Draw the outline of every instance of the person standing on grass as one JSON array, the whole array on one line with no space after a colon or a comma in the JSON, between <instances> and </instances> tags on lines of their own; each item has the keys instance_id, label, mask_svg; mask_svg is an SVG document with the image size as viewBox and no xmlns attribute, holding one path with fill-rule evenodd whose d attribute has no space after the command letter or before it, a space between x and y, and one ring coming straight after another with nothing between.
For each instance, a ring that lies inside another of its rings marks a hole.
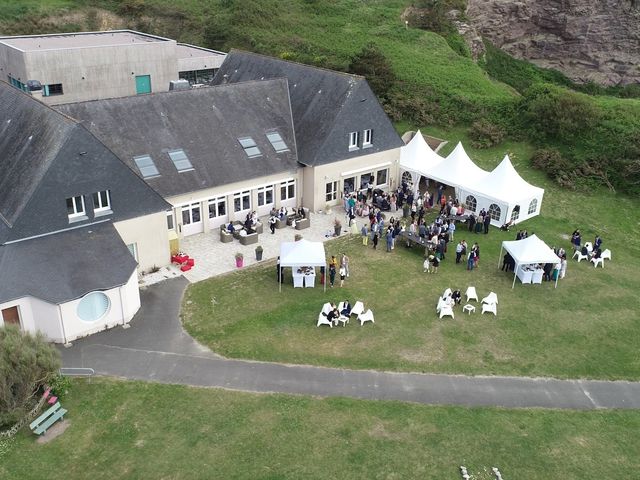
<instances>
[{"instance_id":1,"label":"person standing on grass","mask_svg":"<svg viewBox=\"0 0 640 480\"><path fill-rule=\"evenodd\" d=\"M478 268L479 261L480 255L480 249L478 244L477 242L473 245L472 249L474 252L474 268Z\"/></svg>"},{"instance_id":2,"label":"person standing on grass","mask_svg":"<svg viewBox=\"0 0 640 480\"><path fill-rule=\"evenodd\" d=\"M459 264L463 253L463 245L462 241L458 243L456 247L456 264Z\"/></svg>"},{"instance_id":3,"label":"person standing on grass","mask_svg":"<svg viewBox=\"0 0 640 480\"><path fill-rule=\"evenodd\" d=\"M423 265L423 273L430 273L430 257L427 255L425 255Z\"/></svg>"},{"instance_id":4,"label":"person standing on grass","mask_svg":"<svg viewBox=\"0 0 640 480\"><path fill-rule=\"evenodd\" d=\"M346 270L344 266L341 266L339 270L340 280L340 287L342 288L344 285L344 281L346 277Z\"/></svg>"},{"instance_id":5,"label":"person standing on grass","mask_svg":"<svg viewBox=\"0 0 640 480\"><path fill-rule=\"evenodd\" d=\"M386 251L391 253L393 241L393 231L391 226L390 225L387 229L386 236Z\"/></svg>"},{"instance_id":6,"label":"person standing on grass","mask_svg":"<svg viewBox=\"0 0 640 480\"><path fill-rule=\"evenodd\" d=\"M334 286L335 279L337 266L337 261L335 256L332 256L330 261L329 264L330 287Z\"/></svg>"},{"instance_id":7,"label":"person standing on grass","mask_svg":"<svg viewBox=\"0 0 640 480\"><path fill-rule=\"evenodd\" d=\"M367 246L368 244L368 234L369 234L366 221L365 221L361 230L362 242L363 246Z\"/></svg>"},{"instance_id":8,"label":"person standing on grass","mask_svg":"<svg viewBox=\"0 0 640 480\"><path fill-rule=\"evenodd\" d=\"M491 221L491 216L488 214L486 214L484 218L484 234L488 234Z\"/></svg>"},{"instance_id":9,"label":"person standing on grass","mask_svg":"<svg viewBox=\"0 0 640 480\"><path fill-rule=\"evenodd\" d=\"M438 268L440 264L440 261L437 256L432 256L428 257L431 259L431 272L435 274L436 273L438 272Z\"/></svg>"},{"instance_id":10,"label":"person standing on grass","mask_svg":"<svg viewBox=\"0 0 640 480\"><path fill-rule=\"evenodd\" d=\"M349 259L347 255L343 252L341 257L340 266L343 267L344 267L345 271L346 277L349 277Z\"/></svg>"},{"instance_id":11,"label":"person standing on grass","mask_svg":"<svg viewBox=\"0 0 640 480\"><path fill-rule=\"evenodd\" d=\"M560 267L559 278L562 279L564 278L566 274L567 264L567 259L566 254L561 257L561 263Z\"/></svg>"},{"instance_id":12,"label":"person standing on grass","mask_svg":"<svg viewBox=\"0 0 640 480\"><path fill-rule=\"evenodd\" d=\"M467 270L472 271L474 267L475 263L474 258L475 251L474 251L473 247L472 247L467 256Z\"/></svg>"},{"instance_id":13,"label":"person standing on grass","mask_svg":"<svg viewBox=\"0 0 640 480\"><path fill-rule=\"evenodd\" d=\"M379 236L377 231L374 231L373 234L373 240L372 238L373 244L373 249L377 249L377 247Z\"/></svg>"}]
</instances>

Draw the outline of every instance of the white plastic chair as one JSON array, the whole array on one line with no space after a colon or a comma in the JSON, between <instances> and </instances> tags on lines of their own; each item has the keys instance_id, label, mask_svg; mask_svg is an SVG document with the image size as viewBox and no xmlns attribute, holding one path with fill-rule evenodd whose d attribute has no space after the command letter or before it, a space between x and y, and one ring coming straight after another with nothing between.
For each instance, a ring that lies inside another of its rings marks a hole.
<instances>
[{"instance_id":1,"label":"white plastic chair","mask_svg":"<svg viewBox=\"0 0 640 480\"><path fill-rule=\"evenodd\" d=\"M447 288L444 292L442 296L443 299L445 299L452 296L452 290L449 288Z\"/></svg>"},{"instance_id":2,"label":"white plastic chair","mask_svg":"<svg viewBox=\"0 0 640 480\"><path fill-rule=\"evenodd\" d=\"M318 327L321 325L327 325L331 327L331 329L333 325L332 323L327 317L328 314L332 309L331 303L325 303L323 306L321 311L318 317L317 326Z\"/></svg>"},{"instance_id":3,"label":"white plastic chair","mask_svg":"<svg viewBox=\"0 0 640 480\"><path fill-rule=\"evenodd\" d=\"M578 256L577 257L578 264L581 260L589 260L589 256L588 255L584 255L579 251L577 249L575 254L574 252L574 257Z\"/></svg>"},{"instance_id":4,"label":"white plastic chair","mask_svg":"<svg viewBox=\"0 0 640 480\"><path fill-rule=\"evenodd\" d=\"M591 254L593 250L593 247L591 242L586 242L584 245L587 250L588 254Z\"/></svg>"},{"instance_id":5,"label":"white plastic chair","mask_svg":"<svg viewBox=\"0 0 640 480\"><path fill-rule=\"evenodd\" d=\"M365 311L363 303L360 301L356 301L356 302L351 311L351 315L359 316L361 314Z\"/></svg>"},{"instance_id":6,"label":"white plastic chair","mask_svg":"<svg viewBox=\"0 0 640 480\"><path fill-rule=\"evenodd\" d=\"M592 263L594 263L594 268L598 268L596 267L600 264L603 269L604 267L604 260L601 255L601 257L597 258L593 257L591 260Z\"/></svg>"},{"instance_id":7,"label":"white plastic chair","mask_svg":"<svg viewBox=\"0 0 640 480\"><path fill-rule=\"evenodd\" d=\"M450 316L454 319L455 319L453 309L451 305L450 304L448 305L444 305L440 310L440 314L439 318L442 319L444 315L445 316Z\"/></svg>"},{"instance_id":8,"label":"white plastic chair","mask_svg":"<svg viewBox=\"0 0 640 480\"><path fill-rule=\"evenodd\" d=\"M497 307L496 303L484 303L482 306L482 312L480 313L485 314L483 313L488 312L492 313L497 316Z\"/></svg>"},{"instance_id":9,"label":"white plastic chair","mask_svg":"<svg viewBox=\"0 0 640 480\"><path fill-rule=\"evenodd\" d=\"M482 303L493 304L491 303L499 304L497 296L494 292L490 292L490 294L482 299Z\"/></svg>"},{"instance_id":10,"label":"white plastic chair","mask_svg":"<svg viewBox=\"0 0 640 480\"><path fill-rule=\"evenodd\" d=\"M605 259L611 260L611 252L609 249L605 249L601 254L600 258L604 260Z\"/></svg>"},{"instance_id":11,"label":"white plastic chair","mask_svg":"<svg viewBox=\"0 0 640 480\"><path fill-rule=\"evenodd\" d=\"M441 309L452 304L451 303L449 300L442 297L439 297L438 302L436 308L436 312L439 313L440 313Z\"/></svg>"},{"instance_id":12,"label":"white plastic chair","mask_svg":"<svg viewBox=\"0 0 640 480\"><path fill-rule=\"evenodd\" d=\"M477 293L475 287L471 286L470 285L467 289L465 294L467 298L467 301L468 303L470 299L475 299L475 301L479 301Z\"/></svg>"},{"instance_id":13,"label":"white plastic chair","mask_svg":"<svg viewBox=\"0 0 640 480\"><path fill-rule=\"evenodd\" d=\"M361 327L365 322L369 321L373 323L375 323L374 321L374 317L372 312L370 309L365 312L358 315L358 319L360 322Z\"/></svg>"}]
</instances>

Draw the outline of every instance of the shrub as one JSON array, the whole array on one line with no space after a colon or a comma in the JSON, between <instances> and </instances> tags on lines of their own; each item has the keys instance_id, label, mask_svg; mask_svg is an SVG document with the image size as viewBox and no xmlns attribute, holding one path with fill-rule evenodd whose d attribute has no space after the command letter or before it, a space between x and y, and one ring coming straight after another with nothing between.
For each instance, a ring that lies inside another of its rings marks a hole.
<instances>
[{"instance_id":1,"label":"shrub","mask_svg":"<svg viewBox=\"0 0 640 480\"><path fill-rule=\"evenodd\" d=\"M43 335L39 333L32 335L28 333L23 333L15 327L2 327L0 331L0 427L14 424L36 404L38 392L54 378L60 366L59 354L55 348L48 343Z\"/></svg>"},{"instance_id":2,"label":"shrub","mask_svg":"<svg viewBox=\"0 0 640 480\"><path fill-rule=\"evenodd\" d=\"M352 57L348 70L349 72L364 76L377 97L386 98L389 91L393 86L396 80L396 77L388 60L375 44L369 42L361 51Z\"/></svg>"},{"instance_id":3,"label":"shrub","mask_svg":"<svg viewBox=\"0 0 640 480\"><path fill-rule=\"evenodd\" d=\"M501 127L496 125L485 119L481 119L474 122L469 130L469 137L471 138L473 147L479 149L490 148L500 143L504 138L505 132Z\"/></svg>"}]
</instances>

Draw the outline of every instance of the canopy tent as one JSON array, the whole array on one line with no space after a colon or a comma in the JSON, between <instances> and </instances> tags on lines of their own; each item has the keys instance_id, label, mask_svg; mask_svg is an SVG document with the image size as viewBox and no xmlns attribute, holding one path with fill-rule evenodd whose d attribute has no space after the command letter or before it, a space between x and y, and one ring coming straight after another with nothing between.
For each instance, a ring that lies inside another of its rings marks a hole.
<instances>
[{"instance_id":1,"label":"canopy tent","mask_svg":"<svg viewBox=\"0 0 640 480\"><path fill-rule=\"evenodd\" d=\"M280 250L280 268L277 273L281 274L281 268L286 267L301 267L305 266L322 267L326 267L326 256L323 242L313 242L302 239L294 242L282 242ZM281 291L282 282L280 281L280 290ZM324 287L326 292L326 280Z\"/></svg>"},{"instance_id":2,"label":"canopy tent","mask_svg":"<svg viewBox=\"0 0 640 480\"><path fill-rule=\"evenodd\" d=\"M401 148L400 159L400 166L401 172L408 172L411 176L415 192L419 184L421 176L429 176L428 172L445 159L434 152L428 144L419 130L407 144Z\"/></svg>"},{"instance_id":3,"label":"canopy tent","mask_svg":"<svg viewBox=\"0 0 640 480\"><path fill-rule=\"evenodd\" d=\"M551 263L556 265L561 262L559 258L551 248L547 246L545 242L540 239L534 234L524 239L512 241L503 241L501 247L500 256L498 262L499 266L503 248L507 251L515 261L514 278L512 288L515 286L516 274L519 266L529 264L542 264ZM555 286L557 289L557 278L556 276Z\"/></svg>"},{"instance_id":4,"label":"canopy tent","mask_svg":"<svg viewBox=\"0 0 640 480\"><path fill-rule=\"evenodd\" d=\"M459 198L472 210L479 211L483 208L491 215L493 225L501 226L511 220L515 223L530 218L539 214L544 193L544 189L532 185L525 181L517 172L510 161L509 156L505 155L504 159L493 171L474 183L461 186Z\"/></svg>"},{"instance_id":5,"label":"canopy tent","mask_svg":"<svg viewBox=\"0 0 640 480\"><path fill-rule=\"evenodd\" d=\"M467 154L460 141L454 149L443 161L429 169L427 176L441 183L455 187L456 191L456 196L460 197L460 188L465 186L474 184L484 178L489 173L476 165Z\"/></svg>"}]
</instances>

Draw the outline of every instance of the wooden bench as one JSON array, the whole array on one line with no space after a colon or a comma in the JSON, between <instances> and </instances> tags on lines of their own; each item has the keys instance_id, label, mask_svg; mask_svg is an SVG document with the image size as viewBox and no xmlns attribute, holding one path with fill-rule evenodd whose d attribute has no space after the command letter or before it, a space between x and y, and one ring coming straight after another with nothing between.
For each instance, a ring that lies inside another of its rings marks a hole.
<instances>
[{"instance_id":1,"label":"wooden bench","mask_svg":"<svg viewBox=\"0 0 640 480\"><path fill-rule=\"evenodd\" d=\"M63 418L67 411L66 409L62 408L59 402L58 401L30 424L29 426L33 433L37 435L41 435L57 421Z\"/></svg>"}]
</instances>

